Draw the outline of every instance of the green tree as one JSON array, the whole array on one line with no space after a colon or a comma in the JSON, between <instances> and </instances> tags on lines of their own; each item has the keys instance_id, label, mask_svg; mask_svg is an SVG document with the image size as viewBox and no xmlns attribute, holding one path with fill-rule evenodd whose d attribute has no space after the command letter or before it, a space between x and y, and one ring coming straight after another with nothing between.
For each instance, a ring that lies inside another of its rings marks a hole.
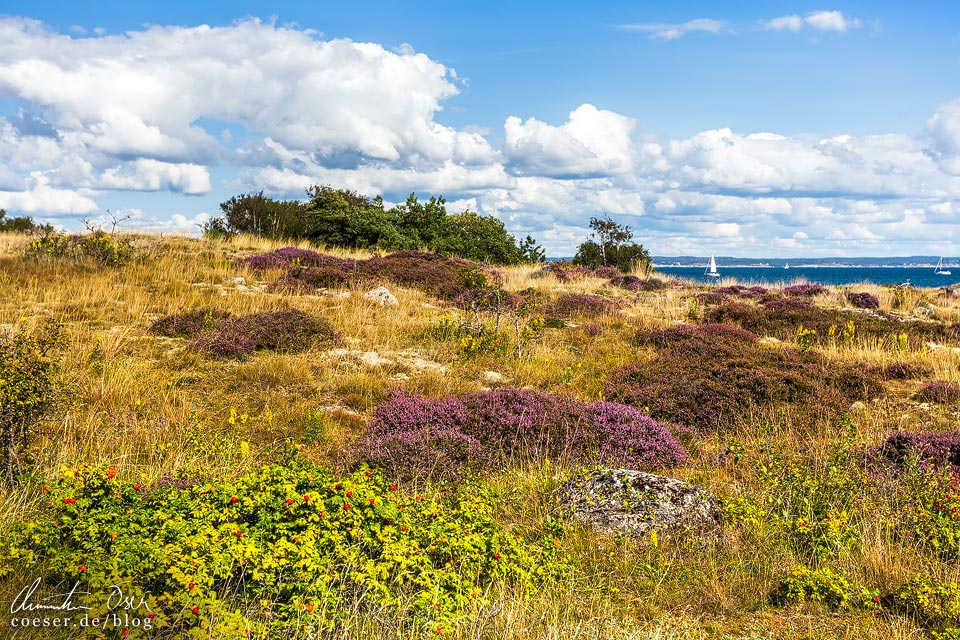
<instances>
[{"instance_id":1,"label":"green tree","mask_svg":"<svg viewBox=\"0 0 960 640\"><path fill-rule=\"evenodd\" d=\"M524 256L523 262L537 264L546 262L545 250L536 242L532 236L527 235L525 239L520 243L519 247Z\"/></svg>"},{"instance_id":2,"label":"green tree","mask_svg":"<svg viewBox=\"0 0 960 640\"><path fill-rule=\"evenodd\" d=\"M459 214L447 215L443 220L438 237L434 241L433 248L438 252L480 262L509 265L522 263L525 258L523 251L517 244L514 236L508 234L503 223L492 216L483 216L471 211L465 211Z\"/></svg>"},{"instance_id":3,"label":"green tree","mask_svg":"<svg viewBox=\"0 0 960 640\"><path fill-rule=\"evenodd\" d=\"M415 193L411 193L405 203L394 207L388 212L395 221L398 228L404 236L415 241L415 245L419 248L430 246L439 235L443 221L447 215L444 196L432 197L425 203L421 203L417 198Z\"/></svg>"},{"instance_id":4,"label":"green tree","mask_svg":"<svg viewBox=\"0 0 960 640\"><path fill-rule=\"evenodd\" d=\"M384 210L382 198L378 196L372 199L352 191L325 186L313 186L308 191L310 199L305 208L309 222L308 237L315 243L354 248L375 248L389 250L416 248L416 240L407 236L399 229L392 216Z\"/></svg>"},{"instance_id":5,"label":"green tree","mask_svg":"<svg viewBox=\"0 0 960 640\"><path fill-rule=\"evenodd\" d=\"M642 245L631 242L633 234L629 227L616 223L607 216L601 219L594 217L590 219L590 226L593 230L591 239L581 244L573 260L574 264L595 268L603 266L612 266L624 272L635 271L649 272L653 259Z\"/></svg>"},{"instance_id":6,"label":"green tree","mask_svg":"<svg viewBox=\"0 0 960 640\"><path fill-rule=\"evenodd\" d=\"M41 225L37 225L30 216L21 216L10 218L6 218L6 211L0 208L0 232L30 233L41 232L54 229L49 224Z\"/></svg>"},{"instance_id":7,"label":"green tree","mask_svg":"<svg viewBox=\"0 0 960 640\"><path fill-rule=\"evenodd\" d=\"M292 238L303 237L307 231L307 219L303 204L295 200L277 200L267 197L261 191L255 194L240 194L219 205L225 217L225 224L218 222L218 217L205 224L205 230L214 233L225 230L231 233L247 233L274 238Z\"/></svg>"}]
</instances>

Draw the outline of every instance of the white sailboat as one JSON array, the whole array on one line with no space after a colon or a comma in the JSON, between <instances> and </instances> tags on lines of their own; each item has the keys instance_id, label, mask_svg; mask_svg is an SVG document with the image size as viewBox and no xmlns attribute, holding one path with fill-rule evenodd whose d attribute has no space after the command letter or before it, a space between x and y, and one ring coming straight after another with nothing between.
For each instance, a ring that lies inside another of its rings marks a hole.
<instances>
[{"instance_id":1,"label":"white sailboat","mask_svg":"<svg viewBox=\"0 0 960 640\"><path fill-rule=\"evenodd\" d=\"M787 270L790 269L789 263L785 263L783 267L783 269Z\"/></svg>"},{"instance_id":2,"label":"white sailboat","mask_svg":"<svg viewBox=\"0 0 960 640\"><path fill-rule=\"evenodd\" d=\"M717 270L716 265L715 257L711 256L709 264L704 273L705 276L719 278L720 276Z\"/></svg>"},{"instance_id":3,"label":"white sailboat","mask_svg":"<svg viewBox=\"0 0 960 640\"><path fill-rule=\"evenodd\" d=\"M942 255L939 260L935 269L935 275L951 275L951 271L943 268L943 260Z\"/></svg>"}]
</instances>

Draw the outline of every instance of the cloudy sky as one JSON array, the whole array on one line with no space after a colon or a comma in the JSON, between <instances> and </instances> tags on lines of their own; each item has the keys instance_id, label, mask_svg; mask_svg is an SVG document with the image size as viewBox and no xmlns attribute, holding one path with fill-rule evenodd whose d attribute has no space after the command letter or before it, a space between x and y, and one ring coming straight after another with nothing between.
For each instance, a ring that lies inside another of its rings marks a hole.
<instances>
[{"instance_id":1,"label":"cloudy sky","mask_svg":"<svg viewBox=\"0 0 960 640\"><path fill-rule=\"evenodd\" d=\"M605 214L629 226L652 253L789 257L928 254L960 256L960 8L949 2L720 3L554 2L416 3L289 3L279 8L256 2L77 3L4 0L0 12L0 209L77 229L81 218L132 215L125 227L191 233L233 194L262 190L275 197L300 198L311 184L327 184L398 202L411 193L446 196L451 212L467 208L499 217L515 235L533 234L553 256L570 255L586 235L588 218Z\"/></svg>"}]
</instances>

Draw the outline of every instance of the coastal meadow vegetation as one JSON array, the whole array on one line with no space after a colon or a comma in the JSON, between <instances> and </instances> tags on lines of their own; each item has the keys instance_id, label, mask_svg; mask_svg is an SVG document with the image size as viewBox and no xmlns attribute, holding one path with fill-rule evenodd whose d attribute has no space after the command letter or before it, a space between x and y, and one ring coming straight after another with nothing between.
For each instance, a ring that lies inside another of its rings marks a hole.
<instances>
[{"instance_id":1,"label":"coastal meadow vegetation","mask_svg":"<svg viewBox=\"0 0 960 640\"><path fill-rule=\"evenodd\" d=\"M356 249L227 230L202 239L121 234L44 241L12 229L0 235L0 412L8 480L0 491L0 627L28 614L12 606L36 580L36 599L77 589L76 600L108 626L20 629L18 637L67 638L519 638L960 638L960 391L960 300L927 291L902 292L865 283L842 289L809 284L705 287L603 262L593 265L487 264L413 247ZM715 534L676 530L638 537L602 535L560 508L559 490L584 472L613 467L643 470L685 480L717 496L724 521ZM261 201L266 217L235 224L299 224L301 210ZM433 219L439 203L410 201L394 220ZM387 286L398 302L383 306L363 293ZM337 206L336 193L322 192L323 206ZM110 259L112 242L127 259Z\"/></svg>"}]
</instances>

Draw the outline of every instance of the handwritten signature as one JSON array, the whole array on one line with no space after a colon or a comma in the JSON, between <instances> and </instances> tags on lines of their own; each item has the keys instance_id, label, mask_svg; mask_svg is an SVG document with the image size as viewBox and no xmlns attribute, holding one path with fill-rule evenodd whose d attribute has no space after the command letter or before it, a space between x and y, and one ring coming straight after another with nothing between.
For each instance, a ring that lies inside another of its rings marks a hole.
<instances>
[{"instance_id":1,"label":"handwritten signature","mask_svg":"<svg viewBox=\"0 0 960 640\"><path fill-rule=\"evenodd\" d=\"M11 603L10 608L10 613L39 611L55 611L66 612L91 609L89 607L73 603L74 596L81 595L90 595L89 591L78 591L80 583L76 582L68 593L53 594L34 601L34 595L41 583L39 576L34 582L21 590ZM151 611L144 596L126 596L118 585L112 585L107 601L107 610L136 610L144 608L147 612Z\"/></svg>"}]
</instances>

